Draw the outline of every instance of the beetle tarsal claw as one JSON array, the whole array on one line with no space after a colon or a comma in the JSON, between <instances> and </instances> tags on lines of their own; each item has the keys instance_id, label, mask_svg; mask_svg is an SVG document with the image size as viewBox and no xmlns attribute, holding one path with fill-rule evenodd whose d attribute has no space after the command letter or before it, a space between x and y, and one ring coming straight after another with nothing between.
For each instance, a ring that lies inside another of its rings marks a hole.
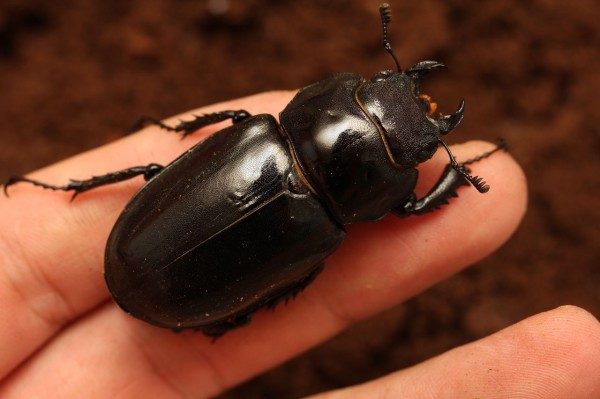
<instances>
[{"instance_id":1,"label":"beetle tarsal claw","mask_svg":"<svg viewBox=\"0 0 600 399\"><path fill-rule=\"evenodd\" d=\"M447 153L450 159L450 165L455 171L459 173L481 193L486 193L491 188L487 184L481 177L477 176L473 176L469 174L470 170L466 167L466 163L458 163L449 148L442 140L438 140L439 144L443 146ZM490 155L499 149L501 147L497 147L496 149L485 154L479 159L481 159ZM467 163L472 163L476 161L469 160Z\"/></svg>"},{"instance_id":2,"label":"beetle tarsal claw","mask_svg":"<svg viewBox=\"0 0 600 399\"><path fill-rule=\"evenodd\" d=\"M444 135L448 133L454 129L462 121L464 113L465 107L465 101L461 99L461 102L457 111L451 115L447 115L442 117L438 122L438 124L441 134Z\"/></svg>"}]
</instances>

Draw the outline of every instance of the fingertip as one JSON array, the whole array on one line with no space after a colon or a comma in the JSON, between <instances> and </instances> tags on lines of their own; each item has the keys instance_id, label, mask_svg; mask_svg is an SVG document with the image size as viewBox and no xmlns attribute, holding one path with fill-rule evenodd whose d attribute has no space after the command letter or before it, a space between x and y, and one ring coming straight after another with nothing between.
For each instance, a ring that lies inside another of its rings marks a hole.
<instances>
[{"instance_id":1,"label":"fingertip","mask_svg":"<svg viewBox=\"0 0 600 399\"><path fill-rule=\"evenodd\" d=\"M515 336L519 345L529 347L546 358L553 360L566 369L564 373L574 372L581 368L585 365L590 370L600 370L600 323L596 317L586 310L576 306L565 305L531 317L521 323L524 332L516 331ZM581 370L586 374L586 369Z\"/></svg>"},{"instance_id":2,"label":"fingertip","mask_svg":"<svg viewBox=\"0 0 600 399\"><path fill-rule=\"evenodd\" d=\"M600 393L600 381L597 377L597 372L600 368L600 322L588 312L575 306L564 306L528 318L493 335L450 351L416 366L361 385L319 395L313 398L391 397L400 396L404 398L462 398L466 397L509 398L518 397L569 398L573 399L598 397Z\"/></svg>"},{"instance_id":3,"label":"fingertip","mask_svg":"<svg viewBox=\"0 0 600 399\"><path fill-rule=\"evenodd\" d=\"M495 197L502 198L506 201L514 205L516 211L520 211L521 214L525 212L527 201L527 182L526 175L516 159L512 155L509 151L498 151L489 157L473 165L474 170L486 179L490 185L490 192L496 191ZM489 151L493 144L488 142L480 141L470 143L469 151Z\"/></svg>"},{"instance_id":4,"label":"fingertip","mask_svg":"<svg viewBox=\"0 0 600 399\"><path fill-rule=\"evenodd\" d=\"M460 198L456 202L462 201L460 206L463 217L470 219L473 226L480 226L482 234L492 234L504 237L497 245L501 245L514 233L526 212L528 199L527 188L527 180L523 170L515 158L507 151L498 151L490 156L468 166L473 174L482 177L490 187L489 192L481 193L470 187L466 188L459 193ZM459 159L470 159L493 149L497 144L484 141L472 141L451 147Z\"/></svg>"},{"instance_id":5,"label":"fingertip","mask_svg":"<svg viewBox=\"0 0 600 399\"><path fill-rule=\"evenodd\" d=\"M532 316L491 336L463 348L458 348L457 353L464 349L472 354L476 353L480 355L480 359L473 355L473 364L478 362L489 365L490 370L495 370L493 381L485 376L480 380L480 389L491 393L496 383L502 383L508 393L527 392L531 395L543 393L545 398L587 398L591 392L600 393L600 382L597 378L597 372L600 368L600 324L595 317L583 309L573 306L563 306L558 308Z\"/></svg>"},{"instance_id":6,"label":"fingertip","mask_svg":"<svg viewBox=\"0 0 600 399\"><path fill-rule=\"evenodd\" d=\"M449 254L455 253L463 266L474 263L500 247L511 237L518 227L527 209L527 184L525 174L516 160L507 151L497 151L490 156L468 165L472 174L481 177L491 187L487 193L481 193L471 186L461 187L457 193L459 198L453 198L438 211L406 220L405 224L421 229L427 228L432 230L424 235L429 237L433 234L443 235L451 245L443 248L452 249ZM441 171L448 162L448 158L444 151L438 151L432 160L420 166L419 182L416 190L419 197L431 189L439 178ZM471 141L451 146L451 150L459 162L475 158L495 148L496 144L484 141ZM453 263L447 260L447 266Z\"/></svg>"}]
</instances>

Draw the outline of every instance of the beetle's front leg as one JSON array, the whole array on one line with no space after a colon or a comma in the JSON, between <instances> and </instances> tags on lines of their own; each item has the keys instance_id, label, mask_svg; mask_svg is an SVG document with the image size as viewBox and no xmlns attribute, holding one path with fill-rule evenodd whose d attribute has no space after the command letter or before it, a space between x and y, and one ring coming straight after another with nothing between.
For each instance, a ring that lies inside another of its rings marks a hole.
<instances>
[{"instance_id":1,"label":"beetle's front leg","mask_svg":"<svg viewBox=\"0 0 600 399\"><path fill-rule=\"evenodd\" d=\"M465 177L453 168L449 163L445 168L443 173L436 184L427 195L422 198L417 200L416 195L413 193L410 199L402 206L396 208L391 212L400 217L406 217L412 215L419 215L439 209L443 205L448 204L448 200L453 197L458 197L456 190L461 186L470 185Z\"/></svg>"},{"instance_id":2,"label":"beetle's front leg","mask_svg":"<svg viewBox=\"0 0 600 399\"><path fill-rule=\"evenodd\" d=\"M456 191L460 186L472 184L476 186L480 192L486 192L489 188L481 178L468 175L470 171L466 165L476 163L500 150L507 150L507 143L502 139L498 139L498 143L494 149L461 163L457 163L454 159L446 145L442 143L447 150L451 157L451 163L446 165L444 171L434 187L430 191L427 195L418 200L413 193L408 201L403 205L391 211L399 217L406 217L412 215L419 215L439 209L443 205L448 204L449 199L458 196Z\"/></svg>"},{"instance_id":3,"label":"beetle's front leg","mask_svg":"<svg viewBox=\"0 0 600 399\"><path fill-rule=\"evenodd\" d=\"M182 132L183 138L204 127L229 119L231 119L234 124L242 121L250 117L252 115L244 110L228 110L218 112L200 115L193 115L195 119L188 121L181 121L178 125L170 126L155 118L147 116L142 116L134 125L131 131L136 131L147 125L156 125L163 129L174 132Z\"/></svg>"}]
</instances>

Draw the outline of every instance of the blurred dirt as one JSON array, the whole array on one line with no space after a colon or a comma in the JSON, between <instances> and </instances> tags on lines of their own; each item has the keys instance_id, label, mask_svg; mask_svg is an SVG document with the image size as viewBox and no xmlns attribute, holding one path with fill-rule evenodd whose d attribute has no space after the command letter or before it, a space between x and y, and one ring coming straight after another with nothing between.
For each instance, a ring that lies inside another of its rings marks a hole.
<instances>
[{"instance_id":1,"label":"blurred dirt","mask_svg":"<svg viewBox=\"0 0 600 399\"><path fill-rule=\"evenodd\" d=\"M291 398L361 382L413 364L458 345L480 338L533 314L564 304L580 305L600 317L600 183L599 65L600 57L600 2L583 0L569 4L556 0L478 2L433 0L392 2L394 16L390 37L404 67L427 58L445 62L451 69L428 77L427 90L447 113L464 97L468 105L464 123L452 136L453 142L504 136L529 177L530 207L523 224L511 241L491 257L398 307L358 325L338 337L292 361L225 394L222 398ZM351 71L370 76L379 70L394 67L381 47L378 1L284 1L254 0L242 2L181 0L79 2L75 1L5 0L0 3L0 179L31 170L120 137L141 114L163 117L208 104L267 90L299 88L335 72Z\"/></svg>"}]
</instances>

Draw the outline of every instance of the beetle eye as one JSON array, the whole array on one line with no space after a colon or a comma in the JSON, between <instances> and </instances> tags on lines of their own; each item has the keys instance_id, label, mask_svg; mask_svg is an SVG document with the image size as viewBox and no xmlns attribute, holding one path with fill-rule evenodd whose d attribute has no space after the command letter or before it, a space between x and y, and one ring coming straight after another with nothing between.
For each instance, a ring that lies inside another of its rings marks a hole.
<instances>
[{"instance_id":1,"label":"beetle eye","mask_svg":"<svg viewBox=\"0 0 600 399\"><path fill-rule=\"evenodd\" d=\"M433 102L430 96L429 96L425 94L419 94L418 98L420 102L423 106L428 115L433 115L437 109L437 103Z\"/></svg>"},{"instance_id":2,"label":"beetle eye","mask_svg":"<svg viewBox=\"0 0 600 399\"><path fill-rule=\"evenodd\" d=\"M372 82L379 82L385 80L391 76L394 72L391 70L385 70L379 72L374 76L371 79Z\"/></svg>"}]
</instances>

